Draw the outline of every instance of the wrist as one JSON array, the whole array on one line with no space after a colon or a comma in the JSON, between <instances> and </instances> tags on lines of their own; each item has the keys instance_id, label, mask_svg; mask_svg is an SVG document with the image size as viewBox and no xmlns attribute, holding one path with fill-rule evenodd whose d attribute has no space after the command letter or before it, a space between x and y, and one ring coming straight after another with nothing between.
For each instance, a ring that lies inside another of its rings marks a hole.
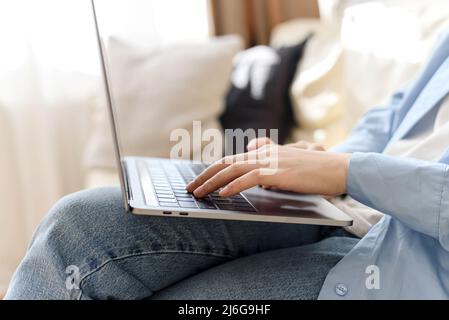
<instances>
[{"instance_id":1,"label":"wrist","mask_svg":"<svg viewBox=\"0 0 449 320\"><path fill-rule=\"evenodd\" d=\"M339 153L335 154L337 166L337 170L336 174L337 180L337 187L338 195L346 194L347 192L347 184L349 171L350 161L352 155L351 154L343 153Z\"/></svg>"}]
</instances>

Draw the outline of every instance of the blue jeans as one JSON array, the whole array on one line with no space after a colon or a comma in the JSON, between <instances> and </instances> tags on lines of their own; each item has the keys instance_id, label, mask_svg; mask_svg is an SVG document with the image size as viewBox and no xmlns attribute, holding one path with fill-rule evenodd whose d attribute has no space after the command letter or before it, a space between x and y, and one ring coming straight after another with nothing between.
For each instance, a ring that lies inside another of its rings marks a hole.
<instances>
[{"instance_id":1,"label":"blue jeans","mask_svg":"<svg viewBox=\"0 0 449 320\"><path fill-rule=\"evenodd\" d=\"M159 217L137 216L125 212L122 205L121 195L118 188L106 188L77 193L64 198L56 204L37 229L26 255L12 279L6 298L11 299L316 299L326 276L332 267L359 241L341 230L335 228L300 225Z\"/></svg>"}]
</instances>

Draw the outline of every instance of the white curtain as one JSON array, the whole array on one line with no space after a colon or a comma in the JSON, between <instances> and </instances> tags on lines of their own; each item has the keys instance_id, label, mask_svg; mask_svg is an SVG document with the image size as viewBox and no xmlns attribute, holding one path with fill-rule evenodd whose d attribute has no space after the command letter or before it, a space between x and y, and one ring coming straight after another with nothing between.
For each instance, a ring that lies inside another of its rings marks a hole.
<instances>
[{"instance_id":1,"label":"white curtain","mask_svg":"<svg viewBox=\"0 0 449 320\"><path fill-rule=\"evenodd\" d=\"M11 276L23 256L34 229L53 203L64 195L80 190L84 187L85 172L82 163L84 149L89 133L89 118L98 93L99 69L96 44L89 0L0 0L0 294L5 292ZM207 0L157 0L147 1L141 0L123 1L99 0L104 23L121 30L127 29L132 34L152 34L151 38L167 41L207 37ZM140 23L128 15L138 12L138 4L150 9ZM173 27L178 21L184 25L183 32L177 32ZM115 18L106 18L113 8L117 8Z\"/></svg>"},{"instance_id":2,"label":"white curtain","mask_svg":"<svg viewBox=\"0 0 449 320\"><path fill-rule=\"evenodd\" d=\"M88 114L94 100L97 78L95 74L97 60L88 1L50 1L0 0L0 197L0 293L5 291L12 273L22 257L27 245L36 226L54 202L65 194L82 189L84 181L84 173L81 160L88 130Z\"/></svg>"}]
</instances>

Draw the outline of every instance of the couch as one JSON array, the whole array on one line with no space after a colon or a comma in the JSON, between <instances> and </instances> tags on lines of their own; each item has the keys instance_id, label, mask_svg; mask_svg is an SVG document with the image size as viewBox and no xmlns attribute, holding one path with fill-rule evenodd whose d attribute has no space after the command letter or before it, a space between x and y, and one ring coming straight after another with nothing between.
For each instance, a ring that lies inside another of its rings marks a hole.
<instances>
[{"instance_id":1,"label":"couch","mask_svg":"<svg viewBox=\"0 0 449 320\"><path fill-rule=\"evenodd\" d=\"M449 8L444 5L444 1L432 0L432 6L427 2L391 1L362 3L346 9L342 18L333 20L301 19L286 22L276 27L272 35L271 44L274 48L296 43L312 32L314 37L309 41L304 57L299 65L291 90L295 116L299 125L291 134L291 140L307 140L320 143L329 148L341 142L348 134L361 115L373 107L381 104L396 90L407 84L417 73L427 58L438 35L448 24ZM118 184L115 169L96 167L89 169L86 184L87 188Z\"/></svg>"}]
</instances>

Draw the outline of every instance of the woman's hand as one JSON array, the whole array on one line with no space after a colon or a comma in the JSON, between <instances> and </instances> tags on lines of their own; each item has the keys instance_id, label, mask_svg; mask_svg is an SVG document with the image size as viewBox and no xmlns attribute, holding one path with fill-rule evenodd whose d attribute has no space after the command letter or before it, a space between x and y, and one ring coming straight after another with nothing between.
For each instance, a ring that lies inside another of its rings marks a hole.
<instances>
[{"instance_id":1,"label":"woman's hand","mask_svg":"<svg viewBox=\"0 0 449 320\"><path fill-rule=\"evenodd\" d=\"M312 144L303 143L284 146L275 145L268 140L262 141L258 140L249 144L247 153L223 158L210 166L185 188L190 192L193 192L196 197L203 197L210 193L223 187L226 187L220 191L220 195L224 197L232 196L252 187L259 185L282 190L308 194L316 194L330 196L336 196L346 193L346 184L350 155L323 152L324 149Z\"/></svg>"}]
</instances>

